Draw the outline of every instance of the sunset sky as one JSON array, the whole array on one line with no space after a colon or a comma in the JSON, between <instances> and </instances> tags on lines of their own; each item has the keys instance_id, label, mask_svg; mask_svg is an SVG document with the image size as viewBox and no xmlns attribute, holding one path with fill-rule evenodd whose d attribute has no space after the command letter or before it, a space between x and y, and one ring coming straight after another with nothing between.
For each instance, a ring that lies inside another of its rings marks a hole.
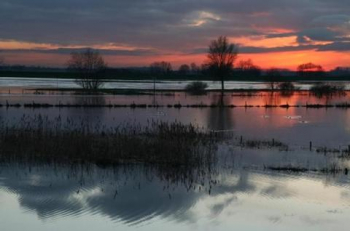
<instances>
[{"instance_id":1,"label":"sunset sky","mask_svg":"<svg viewBox=\"0 0 350 231\"><path fill-rule=\"evenodd\" d=\"M231 42L239 45L239 59L252 59L255 64L263 68L276 67L295 69L298 64L312 62L322 65L328 70L338 66L350 66L350 0L345 0L0 0L0 54L7 64L19 64L63 67L71 52L89 47L97 49L104 55L109 65L117 67L128 66L146 66L155 61L167 60L177 67L183 63L194 63L201 64L204 60L209 42L221 35L227 36Z\"/></svg>"}]
</instances>

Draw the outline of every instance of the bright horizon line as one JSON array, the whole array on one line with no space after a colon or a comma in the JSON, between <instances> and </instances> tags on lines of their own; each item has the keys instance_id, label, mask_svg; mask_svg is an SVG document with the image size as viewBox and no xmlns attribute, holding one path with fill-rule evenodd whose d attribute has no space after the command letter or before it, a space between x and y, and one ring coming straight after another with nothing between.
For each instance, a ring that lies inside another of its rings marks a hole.
<instances>
[{"instance_id":1,"label":"bright horizon line","mask_svg":"<svg viewBox=\"0 0 350 231\"><path fill-rule=\"evenodd\" d=\"M65 67L71 51L78 51L89 48L99 51L103 56L110 67L120 68L125 67L146 67L155 62L163 61L170 62L175 70L181 65L193 63L200 65L206 61L205 45L196 47L188 51L159 50L151 47L140 47L130 46L126 44L111 44L113 43L94 45L62 45L42 43L35 43L12 40L0 40L0 57L3 57L6 65L14 65L37 66L61 68ZM277 68L295 71L299 65L310 62L321 66L327 71L335 69L337 67L346 67L350 66L350 52L330 51L322 51L315 49L303 49L303 46L295 44L294 37L288 37L284 38L255 40L244 38L230 38L230 41L236 41L240 48L244 49L238 55L238 61L251 59L255 65L263 69ZM287 47L290 51L282 50ZM254 49L259 51L254 53Z\"/></svg>"}]
</instances>

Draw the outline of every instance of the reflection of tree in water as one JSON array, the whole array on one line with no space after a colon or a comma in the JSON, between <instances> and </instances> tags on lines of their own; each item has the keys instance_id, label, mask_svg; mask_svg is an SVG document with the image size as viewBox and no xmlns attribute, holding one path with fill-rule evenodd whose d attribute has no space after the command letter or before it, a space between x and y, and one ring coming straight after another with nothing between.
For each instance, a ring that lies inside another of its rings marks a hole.
<instances>
[{"instance_id":1,"label":"reflection of tree in water","mask_svg":"<svg viewBox=\"0 0 350 231\"><path fill-rule=\"evenodd\" d=\"M267 92L264 96L264 100L265 104L270 105L279 105L281 101L281 99L279 93L275 92L271 91L273 92Z\"/></svg>"},{"instance_id":2,"label":"reflection of tree in water","mask_svg":"<svg viewBox=\"0 0 350 231\"><path fill-rule=\"evenodd\" d=\"M234 127L233 115L234 109L225 107L214 107L216 108L211 108L209 109L208 122L208 128L212 130L232 130ZM231 104L230 99L231 98L227 95L222 98L222 96L221 95L213 94L212 97L212 104L220 105L223 102L225 106Z\"/></svg>"},{"instance_id":3,"label":"reflection of tree in water","mask_svg":"<svg viewBox=\"0 0 350 231\"><path fill-rule=\"evenodd\" d=\"M92 96L87 95L85 96L78 96L74 97L74 104L81 105L104 105L106 104L106 100L104 96L102 95L90 95Z\"/></svg>"},{"instance_id":4,"label":"reflection of tree in water","mask_svg":"<svg viewBox=\"0 0 350 231\"><path fill-rule=\"evenodd\" d=\"M319 104L331 104L335 102L338 102L343 99L347 97L348 96L347 93L341 94L335 94L315 95L311 93L310 92L310 97L312 97L316 99L321 103Z\"/></svg>"},{"instance_id":5,"label":"reflection of tree in water","mask_svg":"<svg viewBox=\"0 0 350 231\"><path fill-rule=\"evenodd\" d=\"M287 99L292 97L293 95L294 97L294 91L281 91L280 96L283 98L287 98Z\"/></svg>"},{"instance_id":6,"label":"reflection of tree in water","mask_svg":"<svg viewBox=\"0 0 350 231\"><path fill-rule=\"evenodd\" d=\"M294 91L275 92L273 92L272 90L271 92L267 92L264 96L263 102L268 105L280 105L282 103L282 99L287 99L291 98L294 94Z\"/></svg>"},{"instance_id":7,"label":"reflection of tree in water","mask_svg":"<svg viewBox=\"0 0 350 231\"><path fill-rule=\"evenodd\" d=\"M81 108L77 107L71 107L63 110L67 110L67 114L72 118L76 118L78 116L80 119L83 118L85 122L98 123L100 123L102 119L103 121L103 117L105 114L106 110L110 110L110 109L103 107L85 107ZM105 96L101 95L97 95L93 96L85 95L87 96L74 96L72 104L79 105L106 105L106 101Z\"/></svg>"}]
</instances>

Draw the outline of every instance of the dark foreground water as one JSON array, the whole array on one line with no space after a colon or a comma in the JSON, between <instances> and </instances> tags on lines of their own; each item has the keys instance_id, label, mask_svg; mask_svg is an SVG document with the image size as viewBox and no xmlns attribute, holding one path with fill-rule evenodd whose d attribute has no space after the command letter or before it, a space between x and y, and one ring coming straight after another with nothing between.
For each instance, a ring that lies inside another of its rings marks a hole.
<instances>
[{"instance_id":1,"label":"dark foreground water","mask_svg":"<svg viewBox=\"0 0 350 231\"><path fill-rule=\"evenodd\" d=\"M0 168L0 230L87 230L270 230L348 230L350 211L350 178L344 171L334 172L293 172L273 171L268 168L290 166L312 170L331 169L335 166L343 170L350 167L348 158L340 158L338 153L317 153L316 148L327 146L344 150L350 143L350 111L336 108L324 109L291 108L287 109L277 108L192 108L137 108L68 108L34 109L1 107L0 112L1 123L18 124L24 118L42 116L51 119L61 117L63 121L68 118L77 121L83 120L93 124L103 124L107 126L119 126L124 123L133 123L146 124L151 120L192 123L204 128L221 132L232 132L236 138L263 140L279 140L289 145L289 151L282 151L277 148L241 148L232 144L238 140L229 140L219 146L218 151L220 159L219 164L209 172L182 178L139 166L112 168L102 168L95 166L63 166L21 163L1 163ZM196 103L214 103L218 101L218 96L214 94L199 97L178 93L170 95L148 96L102 96L7 94L1 96L0 103L28 103L32 102L96 104L114 103L156 103L164 105L171 103L191 104ZM227 95L224 102L237 105L328 103L350 102L349 96L326 98L317 98L301 92L286 96L261 92L253 95ZM309 151L310 140L314 147Z\"/></svg>"}]
</instances>

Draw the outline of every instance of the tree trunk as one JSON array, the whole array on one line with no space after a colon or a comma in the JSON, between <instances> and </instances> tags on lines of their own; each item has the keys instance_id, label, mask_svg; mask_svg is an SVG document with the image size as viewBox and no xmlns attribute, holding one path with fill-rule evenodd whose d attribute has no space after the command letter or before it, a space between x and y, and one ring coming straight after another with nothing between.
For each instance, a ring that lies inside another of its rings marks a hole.
<instances>
[{"instance_id":1,"label":"tree trunk","mask_svg":"<svg viewBox=\"0 0 350 231\"><path fill-rule=\"evenodd\" d=\"M223 95L224 92L224 77L221 77L221 89Z\"/></svg>"},{"instance_id":2,"label":"tree trunk","mask_svg":"<svg viewBox=\"0 0 350 231\"><path fill-rule=\"evenodd\" d=\"M224 104L224 78L222 75L221 80L221 93L220 106L223 106Z\"/></svg>"}]
</instances>

